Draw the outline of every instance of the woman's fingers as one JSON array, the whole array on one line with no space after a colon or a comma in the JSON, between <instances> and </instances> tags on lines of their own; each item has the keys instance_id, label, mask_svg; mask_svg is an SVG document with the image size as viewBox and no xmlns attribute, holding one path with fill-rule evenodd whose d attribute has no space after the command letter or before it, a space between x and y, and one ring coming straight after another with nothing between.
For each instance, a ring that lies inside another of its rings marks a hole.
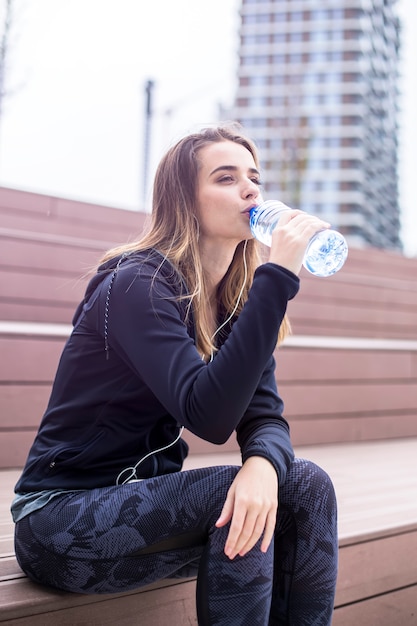
<instances>
[{"instance_id":1,"label":"woman's fingers","mask_svg":"<svg viewBox=\"0 0 417 626\"><path fill-rule=\"evenodd\" d=\"M231 560L237 555L243 556L254 547L262 536L261 550L266 551L271 542L275 527L278 502L277 493L278 488L276 472L270 463L263 458L252 457L245 464L235 479L229 491L221 514L216 524L218 527L223 526L230 521L230 527L225 546L225 553Z\"/></svg>"},{"instance_id":2,"label":"woman's fingers","mask_svg":"<svg viewBox=\"0 0 417 626\"><path fill-rule=\"evenodd\" d=\"M263 509L259 511L250 510L244 515L235 512L225 547L225 552L228 557L232 559L237 555L243 556L253 548L262 536L263 538L261 547L262 551L266 551L272 539L276 521L276 508L267 510Z\"/></svg>"},{"instance_id":3,"label":"woman's fingers","mask_svg":"<svg viewBox=\"0 0 417 626\"><path fill-rule=\"evenodd\" d=\"M241 556L243 556L250 551L264 534L267 516L266 517L264 511L254 519L249 516L246 521L245 526L240 536L239 541L236 547L237 553Z\"/></svg>"},{"instance_id":4,"label":"woman's fingers","mask_svg":"<svg viewBox=\"0 0 417 626\"><path fill-rule=\"evenodd\" d=\"M305 251L310 240L318 231L329 228L330 224L317 217L298 211L292 211L282 215L280 219L278 225L272 234L272 238L269 261L285 267L297 275L301 268Z\"/></svg>"}]
</instances>

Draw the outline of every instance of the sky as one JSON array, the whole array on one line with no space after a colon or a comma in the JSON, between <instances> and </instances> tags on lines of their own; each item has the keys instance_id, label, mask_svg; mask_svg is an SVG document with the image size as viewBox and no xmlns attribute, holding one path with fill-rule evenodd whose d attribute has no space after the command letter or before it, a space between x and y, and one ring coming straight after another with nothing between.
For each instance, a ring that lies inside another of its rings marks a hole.
<instances>
[{"instance_id":1,"label":"sky","mask_svg":"<svg viewBox=\"0 0 417 626\"><path fill-rule=\"evenodd\" d=\"M148 80L154 80L150 176L164 151L184 134L216 121L219 105L231 105L237 84L239 10L240 0L151 0L14 0L14 19L6 85L7 91L0 127L0 185L128 209L150 209L150 192L144 188L144 149L145 85ZM400 205L402 209L403 237L406 255L417 256L417 209L413 191L417 150L417 0L397 0L398 12L403 19L401 78L400 87Z\"/></svg>"}]
</instances>

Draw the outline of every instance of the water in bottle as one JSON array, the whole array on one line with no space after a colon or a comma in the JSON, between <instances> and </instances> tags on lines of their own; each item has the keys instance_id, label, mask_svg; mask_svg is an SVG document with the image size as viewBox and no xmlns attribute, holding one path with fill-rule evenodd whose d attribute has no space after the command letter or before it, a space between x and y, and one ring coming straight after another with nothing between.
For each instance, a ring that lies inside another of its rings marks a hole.
<instances>
[{"instance_id":1,"label":"water in bottle","mask_svg":"<svg viewBox=\"0 0 417 626\"><path fill-rule=\"evenodd\" d=\"M324 229L315 234L310 241L307 248L304 256L303 265L308 271L316 276L325 277L332 275L341 269L347 257L348 251L347 243L344 237L337 231ZM257 239L268 246L271 245L272 232L276 226L282 213L291 209L280 201L273 200L269 200L252 209L250 213L250 227L253 235Z\"/></svg>"}]
</instances>

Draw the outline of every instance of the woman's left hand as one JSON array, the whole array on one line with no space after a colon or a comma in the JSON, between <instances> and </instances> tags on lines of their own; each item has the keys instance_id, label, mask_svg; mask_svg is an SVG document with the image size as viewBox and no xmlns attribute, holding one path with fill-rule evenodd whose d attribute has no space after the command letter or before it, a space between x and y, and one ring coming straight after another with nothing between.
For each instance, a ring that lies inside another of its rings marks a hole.
<instances>
[{"instance_id":1,"label":"woman's left hand","mask_svg":"<svg viewBox=\"0 0 417 626\"><path fill-rule=\"evenodd\" d=\"M247 459L238 473L230 488L220 516L216 523L217 528L224 526L231 520L231 524L225 546L225 553L231 560L237 555L243 556L250 551L262 535L261 551L266 552L270 544L275 530L278 505L278 479L275 468L266 458L253 456Z\"/></svg>"}]
</instances>

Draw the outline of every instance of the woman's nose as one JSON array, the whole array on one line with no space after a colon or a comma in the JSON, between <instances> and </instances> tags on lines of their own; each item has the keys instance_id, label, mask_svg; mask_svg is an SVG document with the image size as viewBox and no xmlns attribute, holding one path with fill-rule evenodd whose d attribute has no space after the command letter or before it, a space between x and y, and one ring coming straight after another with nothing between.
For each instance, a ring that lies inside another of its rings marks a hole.
<instances>
[{"instance_id":1,"label":"woman's nose","mask_svg":"<svg viewBox=\"0 0 417 626\"><path fill-rule=\"evenodd\" d=\"M260 192L259 185L255 183L252 181L248 181L248 182L243 191L243 194L246 199L255 198L259 195Z\"/></svg>"}]
</instances>

